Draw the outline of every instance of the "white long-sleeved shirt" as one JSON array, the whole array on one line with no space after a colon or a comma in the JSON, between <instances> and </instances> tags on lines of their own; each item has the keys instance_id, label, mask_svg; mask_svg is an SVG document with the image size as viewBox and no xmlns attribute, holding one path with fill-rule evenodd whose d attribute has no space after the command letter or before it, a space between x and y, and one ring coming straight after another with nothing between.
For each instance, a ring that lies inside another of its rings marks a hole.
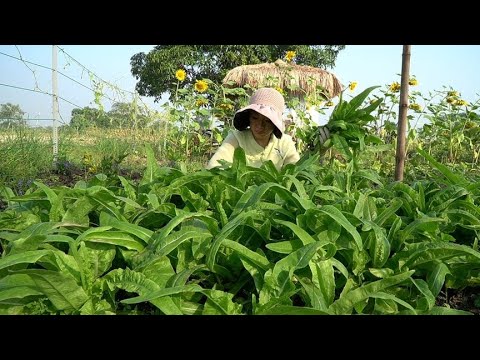
<instances>
[{"instance_id":1,"label":"white long-sleeved shirt","mask_svg":"<svg viewBox=\"0 0 480 360\"><path fill-rule=\"evenodd\" d=\"M241 131L237 130L230 130L228 135L207 164L206 168L209 169L221 165L217 160L224 160L232 163L235 148L240 147L245 151L247 165L255 167L260 167L266 160L271 160L279 171L285 165L291 163L296 163L300 157L296 149L295 144L290 136L284 133L281 139L276 138L273 133L268 144L265 149L256 142L250 129Z\"/></svg>"}]
</instances>

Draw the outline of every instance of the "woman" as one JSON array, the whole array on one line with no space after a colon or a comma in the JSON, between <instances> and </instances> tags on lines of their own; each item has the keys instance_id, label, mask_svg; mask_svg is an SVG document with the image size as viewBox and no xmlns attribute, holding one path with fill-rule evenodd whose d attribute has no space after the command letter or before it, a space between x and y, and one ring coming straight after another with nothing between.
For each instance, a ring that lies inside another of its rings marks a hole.
<instances>
[{"instance_id":1,"label":"woman","mask_svg":"<svg viewBox=\"0 0 480 360\"><path fill-rule=\"evenodd\" d=\"M266 161L271 160L279 171L284 165L297 162L300 157L291 136L284 134L285 126L282 117L285 106L285 102L281 93L272 88L260 88L250 98L249 105L237 111L235 114L233 123L235 128L234 130L230 130L228 135L207 164L207 170L220 165L219 160L224 160L232 164L235 147L241 147L245 152L247 165L255 167L259 167Z\"/></svg>"}]
</instances>

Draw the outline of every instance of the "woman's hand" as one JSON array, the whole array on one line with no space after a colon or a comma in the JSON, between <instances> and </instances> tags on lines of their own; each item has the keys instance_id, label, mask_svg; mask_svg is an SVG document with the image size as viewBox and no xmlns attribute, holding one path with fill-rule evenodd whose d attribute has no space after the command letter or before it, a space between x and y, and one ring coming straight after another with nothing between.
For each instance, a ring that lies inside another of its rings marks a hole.
<instances>
[{"instance_id":1,"label":"woman's hand","mask_svg":"<svg viewBox=\"0 0 480 360\"><path fill-rule=\"evenodd\" d=\"M318 130L320 145L323 145L327 140L330 137L330 133L329 129L325 126L319 126Z\"/></svg>"}]
</instances>

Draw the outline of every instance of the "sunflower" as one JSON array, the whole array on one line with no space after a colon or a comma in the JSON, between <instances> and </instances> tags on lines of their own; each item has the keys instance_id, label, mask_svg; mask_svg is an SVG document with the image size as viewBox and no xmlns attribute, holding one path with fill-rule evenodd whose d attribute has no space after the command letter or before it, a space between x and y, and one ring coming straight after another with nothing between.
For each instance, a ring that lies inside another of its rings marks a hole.
<instances>
[{"instance_id":1,"label":"sunflower","mask_svg":"<svg viewBox=\"0 0 480 360\"><path fill-rule=\"evenodd\" d=\"M421 106L419 104L413 103L409 105L409 108L415 111L419 111L421 110Z\"/></svg>"},{"instance_id":2,"label":"sunflower","mask_svg":"<svg viewBox=\"0 0 480 360\"><path fill-rule=\"evenodd\" d=\"M418 85L418 80L414 78L411 78L408 83L410 84L408 85L414 86Z\"/></svg>"},{"instance_id":3,"label":"sunflower","mask_svg":"<svg viewBox=\"0 0 480 360\"><path fill-rule=\"evenodd\" d=\"M464 106L468 105L468 102L464 100L460 99L458 100L456 100L455 105L460 106Z\"/></svg>"},{"instance_id":4,"label":"sunflower","mask_svg":"<svg viewBox=\"0 0 480 360\"><path fill-rule=\"evenodd\" d=\"M186 73L185 70L181 69L180 69L175 72L175 75L178 81L182 82L184 81L186 77Z\"/></svg>"},{"instance_id":5,"label":"sunflower","mask_svg":"<svg viewBox=\"0 0 480 360\"><path fill-rule=\"evenodd\" d=\"M202 80L197 80L195 84L195 90L200 93L201 93L205 92L208 88L208 85L206 81Z\"/></svg>"},{"instance_id":6,"label":"sunflower","mask_svg":"<svg viewBox=\"0 0 480 360\"><path fill-rule=\"evenodd\" d=\"M196 100L195 105L198 107L206 106L208 104L208 100L204 98L200 98Z\"/></svg>"},{"instance_id":7,"label":"sunflower","mask_svg":"<svg viewBox=\"0 0 480 360\"><path fill-rule=\"evenodd\" d=\"M401 86L398 82L394 82L390 85L389 90L389 91L394 92L399 92L401 87Z\"/></svg>"},{"instance_id":8,"label":"sunflower","mask_svg":"<svg viewBox=\"0 0 480 360\"><path fill-rule=\"evenodd\" d=\"M285 57L285 59L288 61L286 62L291 62L296 55L295 51L287 51Z\"/></svg>"}]
</instances>

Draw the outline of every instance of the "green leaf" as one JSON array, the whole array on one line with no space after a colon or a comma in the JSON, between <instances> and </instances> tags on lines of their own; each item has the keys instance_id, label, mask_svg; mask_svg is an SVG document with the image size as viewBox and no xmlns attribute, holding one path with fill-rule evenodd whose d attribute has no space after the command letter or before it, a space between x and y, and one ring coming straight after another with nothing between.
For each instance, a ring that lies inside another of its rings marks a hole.
<instances>
[{"instance_id":1,"label":"green leaf","mask_svg":"<svg viewBox=\"0 0 480 360\"><path fill-rule=\"evenodd\" d=\"M151 242L148 246L148 249L155 252L162 242L164 238L168 236L175 228L183 222L194 219L198 219L204 222L207 226L211 234L213 235L217 233L217 225L214 218L201 213L192 212L194 213L186 213L178 215L169 221L169 223L165 226L157 233L152 236Z\"/></svg>"},{"instance_id":2,"label":"green leaf","mask_svg":"<svg viewBox=\"0 0 480 360\"><path fill-rule=\"evenodd\" d=\"M444 261L451 258L471 255L470 261L478 263L480 259L480 252L474 250L470 247L464 245L447 243L434 243L422 242L408 257L402 267L410 268L423 267L429 263L435 261Z\"/></svg>"},{"instance_id":3,"label":"green leaf","mask_svg":"<svg viewBox=\"0 0 480 360\"><path fill-rule=\"evenodd\" d=\"M7 268L19 264L34 264L42 258L53 253L51 250L35 250L33 251L27 251L20 253L8 255L0 259L0 269Z\"/></svg>"},{"instance_id":4,"label":"green leaf","mask_svg":"<svg viewBox=\"0 0 480 360\"><path fill-rule=\"evenodd\" d=\"M304 299L305 306L312 307L315 309L326 311L328 307L322 294L320 288L319 290L318 284L314 284L308 277L304 277L296 276L295 278L299 281L303 288L308 298L309 299ZM316 272L313 276L317 276Z\"/></svg>"},{"instance_id":5,"label":"green leaf","mask_svg":"<svg viewBox=\"0 0 480 360\"><path fill-rule=\"evenodd\" d=\"M426 312L419 314L432 315L475 315L472 313L467 311L454 309L444 307L440 307L436 306L437 307L434 307L430 310Z\"/></svg>"},{"instance_id":6,"label":"green leaf","mask_svg":"<svg viewBox=\"0 0 480 360\"><path fill-rule=\"evenodd\" d=\"M315 207L312 201L307 202L305 198L304 201L300 201L298 195L297 195L284 187L278 184L274 183L265 183L257 187L252 186L249 190L244 193L236 205L234 210L229 218L232 218L258 204L264 195L269 191L275 191L276 194L285 200L290 204L296 208L300 210L306 210Z\"/></svg>"},{"instance_id":7,"label":"green leaf","mask_svg":"<svg viewBox=\"0 0 480 360\"><path fill-rule=\"evenodd\" d=\"M409 304L401 299L391 294L383 292L375 292L377 293L373 293L369 294L369 297L378 299L391 300L405 307L410 310L412 310L415 314L415 309Z\"/></svg>"},{"instance_id":8,"label":"green leaf","mask_svg":"<svg viewBox=\"0 0 480 360\"><path fill-rule=\"evenodd\" d=\"M116 269L107 274L104 278L110 286L118 287L118 288L123 289L129 292L134 292L140 294L141 296L149 294L162 288L152 280L150 279L144 274L128 269ZM167 315L181 315L183 313L170 297L166 296L150 300L151 303ZM131 299L128 299L121 302L125 302Z\"/></svg>"},{"instance_id":9,"label":"green leaf","mask_svg":"<svg viewBox=\"0 0 480 360\"><path fill-rule=\"evenodd\" d=\"M399 239L402 244L406 239L417 231L422 231L425 229L435 229L438 225L439 222L445 222L446 220L442 218L436 218L427 216L423 216L419 218L416 218L413 222L409 223L404 229L400 231Z\"/></svg>"},{"instance_id":10,"label":"green leaf","mask_svg":"<svg viewBox=\"0 0 480 360\"><path fill-rule=\"evenodd\" d=\"M191 284L189 285L179 286L168 288L161 289L149 292L145 295L131 298L122 300L121 302L127 304L133 304L155 300L155 299L171 295L178 294L185 292L203 292L203 289L199 286L195 284Z\"/></svg>"},{"instance_id":11,"label":"green leaf","mask_svg":"<svg viewBox=\"0 0 480 360\"><path fill-rule=\"evenodd\" d=\"M124 247L131 250L142 251L144 247L143 243L124 232L118 231L111 231L107 230L102 232L91 232L83 236L81 240L87 242L99 243L110 244Z\"/></svg>"},{"instance_id":12,"label":"green leaf","mask_svg":"<svg viewBox=\"0 0 480 360\"><path fill-rule=\"evenodd\" d=\"M38 223L30 225L20 233L9 238L10 244L10 249L7 250L9 254L33 250L37 249L39 245L47 239L47 236L53 233L64 231L63 227L71 227L78 226L77 224L58 222L45 222L43 223ZM74 232L71 230L64 230L69 231Z\"/></svg>"},{"instance_id":13,"label":"green leaf","mask_svg":"<svg viewBox=\"0 0 480 360\"><path fill-rule=\"evenodd\" d=\"M63 222L67 222L76 223L80 225L88 226L90 225L88 215L95 207L97 204L95 200L88 196L83 196L77 199L73 204L69 205L62 219Z\"/></svg>"},{"instance_id":14,"label":"green leaf","mask_svg":"<svg viewBox=\"0 0 480 360\"><path fill-rule=\"evenodd\" d=\"M338 315L342 314L344 315L353 313L352 312L354 305L368 299L371 295L398 284L411 277L415 270L411 270L383 279L372 282L350 291L341 294L340 298L338 299L330 306L329 311Z\"/></svg>"},{"instance_id":15,"label":"green leaf","mask_svg":"<svg viewBox=\"0 0 480 360\"><path fill-rule=\"evenodd\" d=\"M215 238L207 255L207 265L210 270L214 271L214 268L216 256L222 242L239 226L243 225L247 219L252 217L255 218L259 217L262 214L256 210L251 210L246 212L243 212L233 219L234 220L229 221L227 225L223 227L219 234L216 235Z\"/></svg>"},{"instance_id":16,"label":"green leaf","mask_svg":"<svg viewBox=\"0 0 480 360\"><path fill-rule=\"evenodd\" d=\"M424 297L420 300L423 300L426 305L427 309L421 309L422 305L421 305L419 306L420 310L425 310L432 309L435 304L435 297L424 280L420 279L415 279L411 278L410 280L420 292L423 296ZM418 301L420 305L422 301Z\"/></svg>"},{"instance_id":17,"label":"green leaf","mask_svg":"<svg viewBox=\"0 0 480 360\"><path fill-rule=\"evenodd\" d=\"M79 265L84 277L88 282L87 287L90 288L93 284L94 281L108 271L111 267L116 254L116 249L112 246L104 244L90 243L83 243L83 241L77 251L75 259Z\"/></svg>"},{"instance_id":18,"label":"green leaf","mask_svg":"<svg viewBox=\"0 0 480 360\"><path fill-rule=\"evenodd\" d=\"M165 256L158 258L147 266L142 269L142 273L149 279L154 281L160 288L169 287L167 285L176 275L173 267L169 258ZM180 285L184 285L184 283Z\"/></svg>"},{"instance_id":19,"label":"green leaf","mask_svg":"<svg viewBox=\"0 0 480 360\"><path fill-rule=\"evenodd\" d=\"M357 170L353 175L354 178L363 178L368 180L375 184L379 185L381 187L385 186L382 180L378 174L370 170Z\"/></svg>"},{"instance_id":20,"label":"green leaf","mask_svg":"<svg viewBox=\"0 0 480 360\"><path fill-rule=\"evenodd\" d=\"M285 254L289 254L296 250L297 250L304 246L304 242L303 241L299 239L295 239L295 240L284 241L272 243L269 243L265 245L268 249L278 253Z\"/></svg>"},{"instance_id":21,"label":"green leaf","mask_svg":"<svg viewBox=\"0 0 480 360\"><path fill-rule=\"evenodd\" d=\"M368 269L371 274L378 278L385 278L393 275L395 271L389 268L384 268L378 269L374 268L370 268Z\"/></svg>"},{"instance_id":22,"label":"green leaf","mask_svg":"<svg viewBox=\"0 0 480 360\"><path fill-rule=\"evenodd\" d=\"M390 256L391 248L390 244L387 238L386 230L372 222L365 221L373 230L373 234L370 234L370 238L372 242L370 244L369 252L372 259L372 263L374 268L382 268Z\"/></svg>"},{"instance_id":23,"label":"green leaf","mask_svg":"<svg viewBox=\"0 0 480 360\"><path fill-rule=\"evenodd\" d=\"M353 157L353 154L350 149L349 145L347 141L344 137L337 134L332 134L331 138L334 145L337 150L343 155L347 158L347 161L351 161Z\"/></svg>"},{"instance_id":24,"label":"green leaf","mask_svg":"<svg viewBox=\"0 0 480 360\"><path fill-rule=\"evenodd\" d=\"M54 191L42 183L34 180L34 184L38 186L42 190L44 191L51 205L49 216L50 221L59 221L64 214L64 210L62 205L63 195L65 194L65 190L62 191L62 195L58 196Z\"/></svg>"},{"instance_id":25,"label":"green leaf","mask_svg":"<svg viewBox=\"0 0 480 360\"><path fill-rule=\"evenodd\" d=\"M187 226L162 238L161 237L155 250L155 254L158 256L162 256L167 255L172 251L177 248L180 244L188 240L192 240L197 239L204 241L209 238L213 237L211 233L207 229L203 229L198 227L191 226Z\"/></svg>"},{"instance_id":26,"label":"green leaf","mask_svg":"<svg viewBox=\"0 0 480 360\"><path fill-rule=\"evenodd\" d=\"M378 98L372 103L368 106L363 109L363 110L366 114L370 114L373 111L382 103L384 99L380 98Z\"/></svg>"},{"instance_id":27,"label":"green leaf","mask_svg":"<svg viewBox=\"0 0 480 360\"><path fill-rule=\"evenodd\" d=\"M317 251L323 244L319 242L315 242L304 246L300 249L295 251L276 263L271 274L266 276L271 276L274 282L273 295L277 297L281 296L290 290L292 282L292 276L295 270L303 268L308 265L310 261Z\"/></svg>"},{"instance_id":28,"label":"green leaf","mask_svg":"<svg viewBox=\"0 0 480 360\"><path fill-rule=\"evenodd\" d=\"M147 166L145 170L144 174L139 184L141 186L147 184L152 183L158 175L160 170L153 151L151 144L147 143L145 143L145 149L147 160Z\"/></svg>"},{"instance_id":29,"label":"green leaf","mask_svg":"<svg viewBox=\"0 0 480 360\"><path fill-rule=\"evenodd\" d=\"M37 286L37 289L46 295L56 309L70 312L79 311L83 304L88 300L88 296L83 289L75 280L71 275L48 270L36 269L28 269L21 272L28 275L33 279Z\"/></svg>"},{"instance_id":30,"label":"green leaf","mask_svg":"<svg viewBox=\"0 0 480 360\"><path fill-rule=\"evenodd\" d=\"M218 290L209 289L207 290L203 290L202 293L207 296L207 300L204 305L202 315L238 315L242 314L242 305L237 303L233 302L233 294Z\"/></svg>"},{"instance_id":31,"label":"green leaf","mask_svg":"<svg viewBox=\"0 0 480 360\"><path fill-rule=\"evenodd\" d=\"M279 305L268 309L258 314L259 315L329 315L330 313L326 311L321 310L308 307L303 307L284 305Z\"/></svg>"},{"instance_id":32,"label":"green leaf","mask_svg":"<svg viewBox=\"0 0 480 360\"><path fill-rule=\"evenodd\" d=\"M246 259L257 266L262 270L267 271L271 266L269 260L265 257L251 250L239 243L226 239L222 241L222 245L235 251L242 259Z\"/></svg>"},{"instance_id":33,"label":"green leaf","mask_svg":"<svg viewBox=\"0 0 480 360\"><path fill-rule=\"evenodd\" d=\"M274 222L285 226L292 230L295 235L302 241L303 245L305 245L316 242L315 241L315 240L309 233L304 230L299 226L291 222L278 219L273 219Z\"/></svg>"},{"instance_id":34,"label":"green leaf","mask_svg":"<svg viewBox=\"0 0 480 360\"><path fill-rule=\"evenodd\" d=\"M457 173L452 172L448 167L436 161L434 158L421 148L415 149L433 166L442 173L449 182L453 185L459 185L466 186L469 182L465 178Z\"/></svg>"},{"instance_id":35,"label":"green leaf","mask_svg":"<svg viewBox=\"0 0 480 360\"><path fill-rule=\"evenodd\" d=\"M87 188L87 194L93 201L93 202L98 204L104 209L109 212L113 215L119 220L126 221L125 217L118 207L116 203L118 198L112 192L105 188L100 186L95 186L93 187Z\"/></svg>"},{"instance_id":36,"label":"green leaf","mask_svg":"<svg viewBox=\"0 0 480 360\"><path fill-rule=\"evenodd\" d=\"M136 236L147 244L148 244L154 232L148 229L135 224L132 224L128 222L119 220L113 216L106 212L101 211L100 216L100 226L107 226L115 228Z\"/></svg>"},{"instance_id":37,"label":"green leaf","mask_svg":"<svg viewBox=\"0 0 480 360\"><path fill-rule=\"evenodd\" d=\"M398 209L400 209L403 203L402 200L398 199L399 198L395 198L393 199L392 199L389 206L381 211L378 215L374 220L374 221L377 225L381 227L389 218L395 214Z\"/></svg>"},{"instance_id":38,"label":"green leaf","mask_svg":"<svg viewBox=\"0 0 480 360\"><path fill-rule=\"evenodd\" d=\"M117 175L120 180L126 194L128 198L132 200L136 200L136 196L137 192L130 182L122 176L121 175Z\"/></svg>"},{"instance_id":39,"label":"green leaf","mask_svg":"<svg viewBox=\"0 0 480 360\"><path fill-rule=\"evenodd\" d=\"M205 269L206 265L202 264L201 265L197 265L190 268L185 269L174 275L167 281L166 286L167 287L173 287L185 285L190 276L194 273L199 270Z\"/></svg>"},{"instance_id":40,"label":"green leaf","mask_svg":"<svg viewBox=\"0 0 480 360\"><path fill-rule=\"evenodd\" d=\"M434 297L436 298L439 294L444 284L446 275L451 273L447 266L443 262L439 262L433 266L433 269L427 273L427 278L426 276L428 286Z\"/></svg>"},{"instance_id":41,"label":"green leaf","mask_svg":"<svg viewBox=\"0 0 480 360\"><path fill-rule=\"evenodd\" d=\"M309 265L312 272L312 279L319 288L326 306L325 311L333 303L335 294L335 279L332 259L317 261L311 261ZM315 269L315 271L312 270Z\"/></svg>"},{"instance_id":42,"label":"green leaf","mask_svg":"<svg viewBox=\"0 0 480 360\"><path fill-rule=\"evenodd\" d=\"M345 114L345 118L347 119L355 113L358 108L364 101L371 92L375 89L381 87L379 86L373 86L364 90L359 94L350 100L349 105L350 103L350 108L348 112ZM366 114L372 111L377 107L380 105L381 101L379 103L378 100L376 102L363 110ZM369 110L368 112L366 111Z\"/></svg>"},{"instance_id":43,"label":"green leaf","mask_svg":"<svg viewBox=\"0 0 480 360\"><path fill-rule=\"evenodd\" d=\"M13 299L22 299L29 296L43 295L44 294L36 289L36 284L31 277L25 274L12 274L0 279L0 303L6 300Z\"/></svg>"},{"instance_id":44,"label":"green leaf","mask_svg":"<svg viewBox=\"0 0 480 360\"><path fill-rule=\"evenodd\" d=\"M360 235L356 229L347 219L342 213L342 212L332 205L325 205L318 209L321 212L327 215L343 227L353 238L358 249L361 250L363 249L363 242Z\"/></svg>"}]
</instances>

